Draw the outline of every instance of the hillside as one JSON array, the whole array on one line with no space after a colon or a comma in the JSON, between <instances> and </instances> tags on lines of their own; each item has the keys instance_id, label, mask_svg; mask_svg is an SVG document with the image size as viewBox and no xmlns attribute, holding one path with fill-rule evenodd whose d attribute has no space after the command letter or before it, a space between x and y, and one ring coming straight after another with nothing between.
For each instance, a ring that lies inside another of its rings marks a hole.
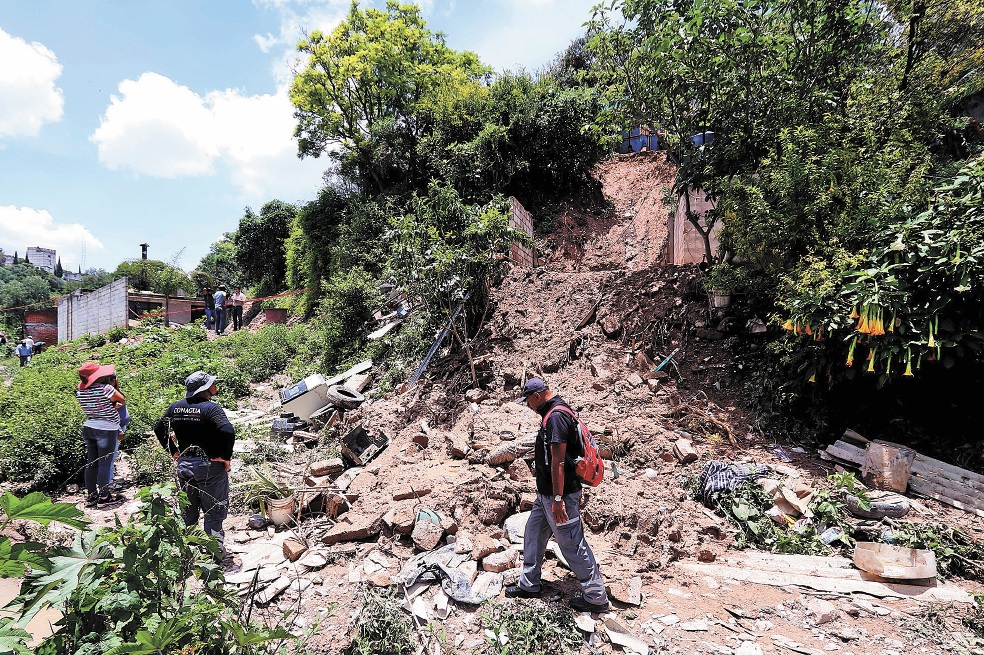
<instances>
[{"instance_id":1,"label":"hillside","mask_svg":"<svg viewBox=\"0 0 984 655\"><path fill-rule=\"evenodd\" d=\"M825 476L834 469L805 450L777 449L774 440L755 432L739 354L758 347L761 336L748 333L742 309L711 310L696 267L658 266L665 237L665 207L659 202L673 176L661 156L628 156L608 160L595 169L606 203L567 206L547 237L548 258L536 269L513 268L495 290L493 308L473 346L479 383L475 388L464 354L437 356L421 382L402 393L390 392L346 413L343 424L322 431L318 450L299 449L290 462L273 464L276 474L289 485L323 484L338 516L305 516L291 530L250 529L240 509L227 520L227 539L240 570L226 577L255 606L252 617L313 631L306 637L310 652L343 653L363 620L382 622L390 615L360 615L361 599L373 589L395 594L389 612L403 602L398 573L417 555L446 548L443 564L475 573L491 566L481 555L502 549L493 573L480 573L473 583L491 593L517 576L517 545L503 538L503 525L527 507L534 489L524 450L515 446L537 430L537 415L513 402L524 379L541 376L578 411L611 458L605 483L589 492L582 511L591 544L615 601L609 617L656 652L760 653L838 650L888 652L938 652L944 630L919 627L929 605L902 592L854 594L808 587L810 582L782 583L782 575L822 560L739 551L744 536L731 522L692 499L704 463L744 461L771 466L773 477L798 479L820 491L832 488ZM430 652L479 653L486 641L492 605L450 604L446 618L441 594L433 585L408 604L420 616L418 637ZM307 474L313 454L338 451L336 438L358 425L389 437L389 446L366 466L343 474L350 486L339 491L338 471L312 481ZM256 385L237 422L254 422L262 432L279 410L270 382ZM544 571L548 602L564 603L578 588L576 581L549 552ZM916 518L958 526L980 539L980 523L956 509L925 500L927 515ZM581 652L616 652L597 617L599 623ZM699 460L682 465L672 451L680 439L692 440ZM942 584L925 592L934 599L969 599L959 586ZM765 568L779 586L739 582ZM285 558L283 544L290 539L306 550L295 563ZM115 510L89 510L97 523L109 523ZM850 578L847 561L830 558L830 567ZM435 522L418 529L422 510L434 513ZM281 449L275 438L262 452ZM135 508L129 503L116 511L124 515Z\"/></svg>"}]
</instances>

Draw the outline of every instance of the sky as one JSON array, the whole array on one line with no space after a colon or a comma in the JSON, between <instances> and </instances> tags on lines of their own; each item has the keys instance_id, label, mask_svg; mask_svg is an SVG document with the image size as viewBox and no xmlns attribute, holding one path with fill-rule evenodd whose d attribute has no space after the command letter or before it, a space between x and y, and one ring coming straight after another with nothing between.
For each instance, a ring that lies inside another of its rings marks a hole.
<instances>
[{"instance_id":1,"label":"sky","mask_svg":"<svg viewBox=\"0 0 984 655\"><path fill-rule=\"evenodd\" d=\"M296 66L295 45L305 31L333 29L348 10L348 0L6 0L0 3L0 251L23 254L29 245L56 249L66 270L97 268L113 270L120 261L140 257L140 243L149 243L149 255L191 271L222 234L235 230L247 206L257 211L272 198L300 204L315 199L329 160L297 157L293 112L287 93ZM424 0L418 3L431 29L443 32L450 48L473 51L493 68L538 70L580 34L597 0ZM383 8L382 0L361 4Z\"/></svg>"}]
</instances>

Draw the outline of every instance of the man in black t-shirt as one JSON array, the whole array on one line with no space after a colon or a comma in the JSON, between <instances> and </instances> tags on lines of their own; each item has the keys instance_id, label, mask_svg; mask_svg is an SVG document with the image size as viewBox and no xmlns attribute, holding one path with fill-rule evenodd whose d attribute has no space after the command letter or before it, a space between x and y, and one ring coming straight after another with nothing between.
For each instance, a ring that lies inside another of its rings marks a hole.
<instances>
[{"instance_id":1,"label":"man in black t-shirt","mask_svg":"<svg viewBox=\"0 0 984 655\"><path fill-rule=\"evenodd\" d=\"M161 444L177 462L178 475L181 488L188 496L190 503L182 515L187 525L197 525L200 513L204 512L204 530L222 544L224 538L223 523L228 514L229 482L228 474L235 440L235 430L221 407L210 399L219 393L215 377L202 371L197 371L186 379L187 397L170 405L163 416L156 423L154 431ZM172 430L174 435L174 440L169 436Z\"/></svg>"},{"instance_id":2,"label":"man in black t-shirt","mask_svg":"<svg viewBox=\"0 0 984 655\"><path fill-rule=\"evenodd\" d=\"M536 438L534 459L537 496L525 529L522 573L518 585L506 587L506 597L535 598L541 596L541 567L549 536L554 536L570 568L581 584L583 596L572 599L570 604L573 609L584 612L605 612L610 606L597 562L585 538L580 514L581 484L574 472L574 460L583 453L574 413L562 398L551 391L542 379L532 378L525 384L522 395L516 402L525 404L547 420L542 422Z\"/></svg>"}]
</instances>

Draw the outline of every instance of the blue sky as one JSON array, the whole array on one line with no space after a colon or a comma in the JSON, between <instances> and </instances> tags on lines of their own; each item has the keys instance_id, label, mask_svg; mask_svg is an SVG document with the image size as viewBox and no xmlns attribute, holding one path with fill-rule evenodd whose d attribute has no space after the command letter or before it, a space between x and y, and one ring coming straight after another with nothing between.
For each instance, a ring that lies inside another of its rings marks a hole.
<instances>
[{"instance_id":1,"label":"blue sky","mask_svg":"<svg viewBox=\"0 0 984 655\"><path fill-rule=\"evenodd\" d=\"M0 4L0 249L23 254L28 245L56 248L66 269L96 267L112 270L122 260L140 256L139 243L150 243L150 257L171 261L190 271L223 233L235 229L246 206L256 209L273 198L299 203L315 198L327 160L297 158L292 108L287 97L296 42L304 30L330 30L348 10L349 0L6 0ZM472 50L492 67L539 69L581 32L596 0L429 0L419 3L431 28L444 32L451 48Z\"/></svg>"}]
</instances>

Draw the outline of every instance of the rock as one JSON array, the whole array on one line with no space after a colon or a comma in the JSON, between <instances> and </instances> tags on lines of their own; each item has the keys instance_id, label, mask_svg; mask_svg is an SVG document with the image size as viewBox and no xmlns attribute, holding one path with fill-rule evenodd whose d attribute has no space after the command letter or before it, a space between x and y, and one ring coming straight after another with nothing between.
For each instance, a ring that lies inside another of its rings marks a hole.
<instances>
[{"instance_id":1,"label":"rock","mask_svg":"<svg viewBox=\"0 0 984 655\"><path fill-rule=\"evenodd\" d=\"M472 538L473 545L472 554L473 559L480 560L491 554L503 550L502 544L488 536L480 533Z\"/></svg>"},{"instance_id":2,"label":"rock","mask_svg":"<svg viewBox=\"0 0 984 655\"><path fill-rule=\"evenodd\" d=\"M590 634L595 632L595 627L596 623L589 613L579 613L574 616L575 623L579 629L586 633Z\"/></svg>"},{"instance_id":3,"label":"rock","mask_svg":"<svg viewBox=\"0 0 984 655\"><path fill-rule=\"evenodd\" d=\"M443 531L448 535L455 535L458 530L458 524L453 517L446 516L442 514L439 514L440 521L439 523Z\"/></svg>"},{"instance_id":4,"label":"rock","mask_svg":"<svg viewBox=\"0 0 984 655\"><path fill-rule=\"evenodd\" d=\"M622 324L614 315L608 315L598 321L603 333L610 338L616 338L622 329Z\"/></svg>"},{"instance_id":5,"label":"rock","mask_svg":"<svg viewBox=\"0 0 984 655\"><path fill-rule=\"evenodd\" d=\"M364 515L354 515L350 512L346 514L340 522L330 528L322 537L322 542L327 545L348 541L366 539L379 533L379 521Z\"/></svg>"},{"instance_id":6,"label":"rock","mask_svg":"<svg viewBox=\"0 0 984 655\"><path fill-rule=\"evenodd\" d=\"M630 605L638 607L642 605L642 578L637 576L627 581L621 581L613 583L609 588L609 595L617 601Z\"/></svg>"},{"instance_id":7,"label":"rock","mask_svg":"<svg viewBox=\"0 0 984 655\"><path fill-rule=\"evenodd\" d=\"M398 533L404 535L408 535L413 531L416 519L416 512L415 508L408 504L404 504L392 508L384 515L383 520L389 528Z\"/></svg>"},{"instance_id":8,"label":"rock","mask_svg":"<svg viewBox=\"0 0 984 655\"><path fill-rule=\"evenodd\" d=\"M659 384L659 380L655 378L648 378L646 381L647 386L651 392L656 393L658 389Z\"/></svg>"},{"instance_id":9,"label":"rock","mask_svg":"<svg viewBox=\"0 0 984 655\"><path fill-rule=\"evenodd\" d=\"M637 388L643 385L643 379L637 373L632 373L626 377L626 382L633 388Z\"/></svg>"},{"instance_id":10,"label":"rock","mask_svg":"<svg viewBox=\"0 0 984 655\"><path fill-rule=\"evenodd\" d=\"M452 458L457 459L462 459L466 458L471 450L465 438L456 434L455 436L449 437L449 452Z\"/></svg>"},{"instance_id":11,"label":"rock","mask_svg":"<svg viewBox=\"0 0 984 655\"><path fill-rule=\"evenodd\" d=\"M500 525L508 512L508 505L507 500L488 498L480 503L478 510L478 517L481 522L487 525Z\"/></svg>"},{"instance_id":12,"label":"rock","mask_svg":"<svg viewBox=\"0 0 984 655\"><path fill-rule=\"evenodd\" d=\"M866 636L866 631L860 628L849 626L839 626L828 629L828 632L832 635L844 641L848 641L859 640Z\"/></svg>"},{"instance_id":13,"label":"rock","mask_svg":"<svg viewBox=\"0 0 984 655\"><path fill-rule=\"evenodd\" d=\"M509 517L505 522L503 526L503 536L511 542L516 544L523 543L525 533L526 525L532 512L522 512Z\"/></svg>"},{"instance_id":14,"label":"rock","mask_svg":"<svg viewBox=\"0 0 984 655\"><path fill-rule=\"evenodd\" d=\"M522 569L519 567L505 570L502 574L503 584L505 586L517 584L521 576Z\"/></svg>"},{"instance_id":15,"label":"rock","mask_svg":"<svg viewBox=\"0 0 984 655\"><path fill-rule=\"evenodd\" d=\"M282 548L284 558L291 562L295 562L308 549L306 545L299 540L288 538L283 541Z\"/></svg>"},{"instance_id":16,"label":"rock","mask_svg":"<svg viewBox=\"0 0 984 655\"><path fill-rule=\"evenodd\" d=\"M665 615L657 618L662 623L668 626L676 624L680 622L679 616L672 614L668 615Z\"/></svg>"},{"instance_id":17,"label":"rock","mask_svg":"<svg viewBox=\"0 0 984 655\"><path fill-rule=\"evenodd\" d=\"M533 474L525 459L515 459L510 465L508 469L508 475L512 480L521 482L527 480L533 479Z\"/></svg>"},{"instance_id":18,"label":"rock","mask_svg":"<svg viewBox=\"0 0 984 655\"><path fill-rule=\"evenodd\" d=\"M430 494L432 490L429 484L422 483L416 484L404 484L399 486L393 491L393 500L404 500L418 498Z\"/></svg>"},{"instance_id":19,"label":"rock","mask_svg":"<svg viewBox=\"0 0 984 655\"><path fill-rule=\"evenodd\" d=\"M467 402L474 403L480 403L488 397L487 392L479 388L473 388L467 390L465 393L465 398Z\"/></svg>"},{"instance_id":20,"label":"rock","mask_svg":"<svg viewBox=\"0 0 984 655\"><path fill-rule=\"evenodd\" d=\"M667 533L667 538L670 542L679 543L682 539L682 532L681 528L678 524L674 523L669 526Z\"/></svg>"},{"instance_id":21,"label":"rock","mask_svg":"<svg viewBox=\"0 0 984 655\"><path fill-rule=\"evenodd\" d=\"M611 373L606 369L595 363L591 363L590 368L592 375L599 378L603 380L611 378Z\"/></svg>"},{"instance_id":22,"label":"rock","mask_svg":"<svg viewBox=\"0 0 984 655\"><path fill-rule=\"evenodd\" d=\"M460 554L471 553L474 546L470 534L462 532L456 536L455 547L455 554Z\"/></svg>"},{"instance_id":23,"label":"rock","mask_svg":"<svg viewBox=\"0 0 984 655\"><path fill-rule=\"evenodd\" d=\"M299 559L298 564L305 567L310 570L314 570L322 568L327 565L327 558L322 553L314 551L308 551Z\"/></svg>"},{"instance_id":24,"label":"rock","mask_svg":"<svg viewBox=\"0 0 984 655\"><path fill-rule=\"evenodd\" d=\"M485 571L496 573L500 573L517 566L519 562L519 552L513 549L509 549L504 551L490 554L482 559L482 566Z\"/></svg>"},{"instance_id":25,"label":"rock","mask_svg":"<svg viewBox=\"0 0 984 655\"><path fill-rule=\"evenodd\" d=\"M532 509L534 505L536 497L536 494L532 493L523 493L520 498L519 509L522 511L528 511Z\"/></svg>"},{"instance_id":26,"label":"rock","mask_svg":"<svg viewBox=\"0 0 984 655\"><path fill-rule=\"evenodd\" d=\"M334 459L323 460L312 463L309 468L310 474L315 477L322 476L327 476L345 471L345 466L341 458L332 458Z\"/></svg>"},{"instance_id":27,"label":"rock","mask_svg":"<svg viewBox=\"0 0 984 655\"><path fill-rule=\"evenodd\" d=\"M457 570L463 573L467 576L469 583L473 583L478 573L478 562L472 559L468 559L458 565Z\"/></svg>"},{"instance_id":28,"label":"rock","mask_svg":"<svg viewBox=\"0 0 984 655\"><path fill-rule=\"evenodd\" d=\"M334 485L339 491L344 491L353 485L357 478L364 470L364 468L358 467L353 467L345 471L335 480Z\"/></svg>"},{"instance_id":29,"label":"rock","mask_svg":"<svg viewBox=\"0 0 984 655\"><path fill-rule=\"evenodd\" d=\"M702 562L711 562L715 561L716 557L716 553L709 549L703 548L698 551L698 560Z\"/></svg>"},{"instance_id":30,"label":"rock","mask_svg":"<svg viewBox=\"0 0 984 655\"><path fill-rule=\"evenodd\" d=\"M826 600L818 598L808 598L805 603L808 614L814 616L817 624L820 625L834 621L838 615L838 611L835 605Z\"/></svg>"},{"instance_id":31,"label":"rock","mask_svg":"<svg viewBox=\"0 0 984 655\"><path fill-rule=\"evenodd\" d=\"M608 388L604 383L600 382L595 382L592 384L592 388L598 391L603 392L607 391L609 389Z\"/></svg>"},{"instance_id":32,"label":"rock","mask_svg":"<svg viewBox=\"0 0 984 655\"><path fill-rule=\"evenodd\" d=\"M635 354L634 359L636 365L639 371L648 376L654 367L655 369L655 364L651 358L644 351L640 351Z\"/></svg>"},{"instance_id":33,"label":"rock","mask_svg":"<svg viewBox=\"0 0 984 655\"><path fill-rule=\"evenodd\" d=\"M419 550L426 551L433 550L438 544L443 536L444 532L440 525L426 518L417 521L410 537Z\"/></svg>"},{"instance_id":34,"label":"rock","mask_svg":"<svg viewBox=\"0 0 984 655\"><path fill-rule=\"evenodd\" d=\"M673 443L673 453L682 464L687 464L695 461L699 458L698 454L694 448L691 440L682 438Z\"/></svg>"},{"instance_id":35,"label":"rock","mask_svg":"<svg viewBox=\"0 0 984 655\"><path fill-rule=\"evenodd\" d=\"M412 438L412 442L418 445L422 449L426 449L429 444L429 436L423 433L419 433Z\"/></svg>"},{"instance_id":36,"label":"rock","mask_svg":"<svg viewBox=\"0 0 984 655\"><path fill-rule=\"evenodd\" d=\"M390 587L393 583L392 578L390 574L382 571L380 571L362 579L371 586L376 587Z\"/></svg>"}]
</instances>

